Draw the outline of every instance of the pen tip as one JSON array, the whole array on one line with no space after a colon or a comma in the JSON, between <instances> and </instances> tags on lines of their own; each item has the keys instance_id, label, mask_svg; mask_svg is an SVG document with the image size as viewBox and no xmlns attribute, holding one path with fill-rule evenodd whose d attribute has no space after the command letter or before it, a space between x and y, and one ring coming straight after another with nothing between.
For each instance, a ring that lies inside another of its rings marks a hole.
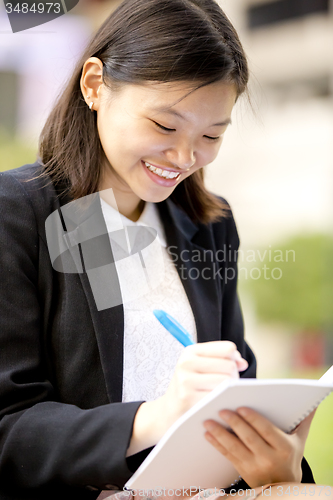
<instances>
[{"instance_id":1,"label":"pen tip","mask_svg":"<svg viewBox=\"0 0 333 500\"><path fill-rule=\"evenodd\" d=\"M153 313L157 319L161 322L165 320L169 317L167 313L163 310L159 309L155 309L154 311L153 309Z\"/></svg>"}]
</instances>

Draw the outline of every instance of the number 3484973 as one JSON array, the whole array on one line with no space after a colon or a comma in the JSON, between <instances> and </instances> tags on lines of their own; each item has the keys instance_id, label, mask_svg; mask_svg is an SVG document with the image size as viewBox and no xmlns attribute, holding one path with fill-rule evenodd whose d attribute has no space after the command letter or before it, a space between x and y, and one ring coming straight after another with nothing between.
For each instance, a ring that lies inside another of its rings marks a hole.
<instances>
[{"instance_id":1,"label":"number 3484973","mask_svg":"<svg viewBox=\"0 0 333 500\"><path fill-rule=\"evenodd\" d=\"M332 488L329 486L323 486L315 485L317 486L303 485L284 486L282 485L277 487L277 496L283 496L287 495L294 496L300 496L301 498L305 496L309 496L310 497L316 495L317 496L330 497L332 494Z\"/></svg>"},{"instance_id":2,"label":"number 3484973","mask_svg":"<svg viewBox=\"0 0 333 500\"><path fill-rule=\"evenodd\" d=\"M25 2L21 3L5 3L6 12L9 14L13 13L22 14L58 14L62 13L61 8L61 3L52 3L44 2L46 3L37 2L30 5Z\"/></svg>"}]
</instances>

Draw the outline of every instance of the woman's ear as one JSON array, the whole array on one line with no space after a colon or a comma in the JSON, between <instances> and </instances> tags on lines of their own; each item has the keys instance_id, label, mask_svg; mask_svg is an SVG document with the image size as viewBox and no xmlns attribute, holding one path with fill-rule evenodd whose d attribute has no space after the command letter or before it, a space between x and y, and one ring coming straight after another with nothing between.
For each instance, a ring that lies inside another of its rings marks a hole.
<instances>
[{"instance_id":1,"label":"woman's ear","mask_svg":"<svg viewBox=\"0 0 333 500\"><path fill-rule=\"evenodd\" d=\"M92 111L93 110L98 111L100 105L101 97L99 94L100 87L103 85L103 64L101 60L95 57L90 57L85 63L83 67L80 83L81 90L85 101Z\"/></svg>"}]
</instances>

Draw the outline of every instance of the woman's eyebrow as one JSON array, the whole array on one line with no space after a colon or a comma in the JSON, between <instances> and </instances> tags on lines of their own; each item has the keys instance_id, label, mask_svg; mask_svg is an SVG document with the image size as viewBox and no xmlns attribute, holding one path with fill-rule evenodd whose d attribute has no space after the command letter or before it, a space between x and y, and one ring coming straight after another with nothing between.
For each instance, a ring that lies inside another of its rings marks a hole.
<instances>
[{"instance_id":1,"label":"woman's eyebrow","mask_svg":"<svg viewBox=\"0 0 333 500\"><path fill-rule=\"evenodd\" d=\"M222 122L211 125L212 126L221 126L232 125L232 121L231 118L229 118L227 119Z\"/></svg>"},{"instance_id":2,"label":"woman's eyebrow","mask_svg":"<svg viewBox=\"0 0 333 500\"><path fill-rule=\"evenodd\" d=\"M182 114L175 110L171 108L154 108L154 111L163 113L167 113L177 117L185 121L187 121L186 116L185 118ZM211 125L211 127L218 126L225 126L231 124L232 124L231 118L227 118L227 119L221 122L214 124Z\"/></svg>"}]
</instances>

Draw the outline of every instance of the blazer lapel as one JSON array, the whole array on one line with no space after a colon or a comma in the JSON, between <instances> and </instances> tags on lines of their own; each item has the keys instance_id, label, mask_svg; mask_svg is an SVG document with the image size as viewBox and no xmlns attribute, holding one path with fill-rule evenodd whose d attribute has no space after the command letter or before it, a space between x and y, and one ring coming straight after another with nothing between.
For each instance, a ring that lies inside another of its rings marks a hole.
<instances>
[{"instance_id":1,"label":"blazer lapel","mask_svg":"<svg viewBox=\"0 0 333 500\"><path fill-rule=\"evenodd\" d=\"M215 259L213 259L214 245L214 240L208 225L197 226L181 208L177 207L172 200L168 199L164 202L157 204L165 230L170 255L173 255L173 259L191 305L196 325L198 342L203 342L215 340L219 340L221 335L221 309L222 295L221 288L218 284L220 277L216 276Z\"/></svg>"},{"instance_id":2,"label":"blazer lapel","mask_svg":"<svg viewBox=\"0 0 333 500\"><path fill-rule=\"evenodd\" d=\"M87 298L94 327L99 350L102 367L104 374L107 392L110 402L122 402L123 367L123 349L124 327L124 312L122 303L111 308L98 311L89 281L86 273L80 275L82 285Z\"/></svg>"},{"instance_id":3,"label":"blazer lapel","mask_svg":"<svg viewBox=\"0 0 333 500\"><path fill-rule=\"evenodd\" d=\"M68 249L74 260L77 255L79 246L83 264L84 273L78 268L77 270L87 299L98 345L102 367L104 374L107 392L110 402L122 402L122 396L124 316L123 306L121 302L114 306L100 310L96 307L96 289L93 293L91 276L87 275L87 263L89 268L104 266L100 277L105 280L101 288L104 293L114 295L116 304L118 297L121 297L119 282L116 270L113 264L113 256L108 234L101 207L98 192L94 198L92 204L76 212L70 209L70 204L63 205L61 209L64 225L67 232L65 236ZM88 241L84 239L90 234L92 239Z\"/></svg>"}]
</instances>

